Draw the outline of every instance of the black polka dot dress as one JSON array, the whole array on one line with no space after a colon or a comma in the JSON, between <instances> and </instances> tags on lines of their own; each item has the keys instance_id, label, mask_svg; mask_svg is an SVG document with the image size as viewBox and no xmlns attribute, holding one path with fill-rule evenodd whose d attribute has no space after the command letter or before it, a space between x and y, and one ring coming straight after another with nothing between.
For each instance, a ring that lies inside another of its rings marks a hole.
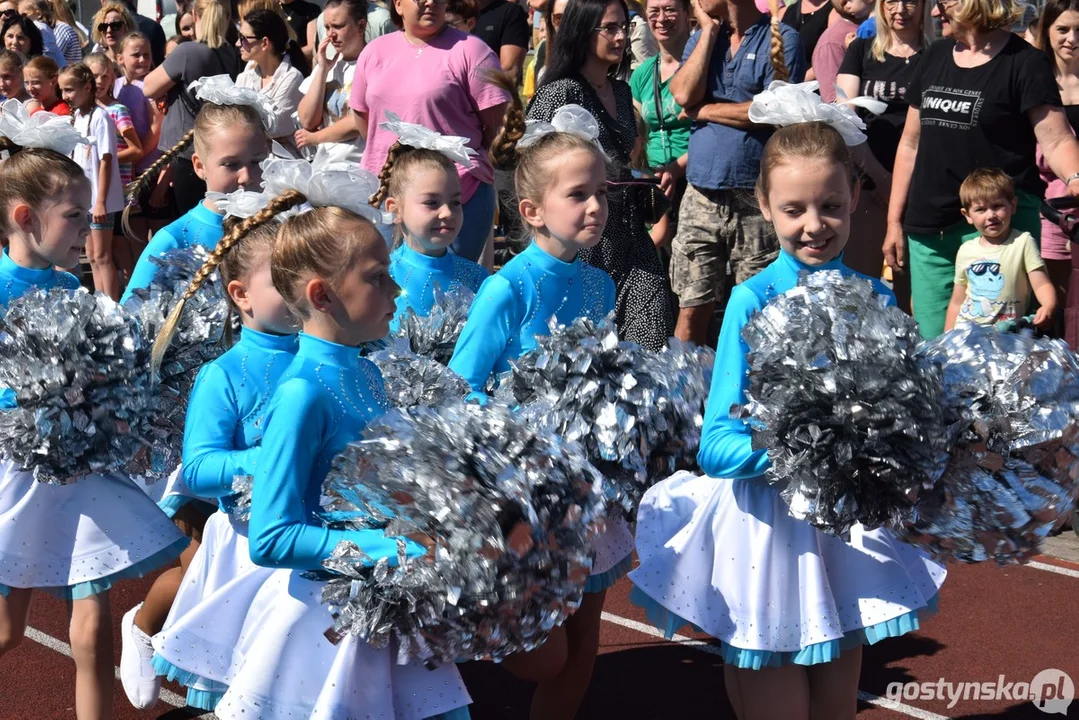
<instances>
[{"instance_id":1,"label":"black polka dot dress","mask_svg":"<svg viewBox=\"0 0 1079 720\"><path fill-rule=\"evenodd\" d=\"M656 350L664 348L673 331L673 313L670 302L669 282L658 254L646 229L643 216L632 198L613 188L608 197L609 211L607 223L600 244L580 252L584 261L607 272L616 285L616 321L622 338ZM626 82L612 80L618 117L614 118L607 112L595 91L582 78L572 77L555 81L538 88L527 110L527 119L549 122L556 111L566 104L578 104L588 110L599 122L601 145L616 165L619 180L629 179L631 174L627 166L637 135L631 91Z\"/></svg>"}]
</instances>

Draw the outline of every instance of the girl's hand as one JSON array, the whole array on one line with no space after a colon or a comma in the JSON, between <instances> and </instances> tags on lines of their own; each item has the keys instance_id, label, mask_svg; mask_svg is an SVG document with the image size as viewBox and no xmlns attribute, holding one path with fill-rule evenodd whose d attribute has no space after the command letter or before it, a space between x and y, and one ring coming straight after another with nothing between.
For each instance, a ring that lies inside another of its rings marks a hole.
<instances>
[{"instance_id":1,"label":"girl's hand","mask_svg":"<svg viewBox=\"0 0 1079 720\"><path fill-rule=\"evenodd\" d=\"M106 223L108 219L108 213L103 202L99 202L94 205L92 213L92 220L94 224L102 225Z\"/></svg>"},{"instance_id":2,"label":"girl's hand","mask_svg":"<svg viewBox=\"0 0 1079 720\"><path fill-rule=\"evenodd\" d=\"M891 225L888 229L883 248L886 263L897 273L905 271L906 263L906 237L901 225Z\"/></svg>"},{"instance_id":3,"label":"girl's hand","mask_svg":"<svg viewBox=\"0 0 1079 720\"><path fill-rule=\"evenodd\" d=\"M427 552L422 558L429 562L433 562L435 551L437 544L435 540L426 534L417 532L406 535L407 538L426 548Z\"/></svg>"},{"instance_id":4,"label":"girl's hand","mask_svg":"<svg viewBox=\"0 0 1079 720\"><path fill-rule=\"evenodd\" d=\"M1037 311L1033 319L1033 324L1042 329L1051 324L1055 313L1055 307L1043 305Z\"/></svg>"},{"instance_id":5,"label":"girl's hand","mask_svg":"<svg viewBox=\"0 0 1079 720\"><path fill-rule=\"evenodd\" d=\"M313 132L302 128L295 132L295 136L294 136L297 147L301 149L308 146L314 146L318 144L317 131Z\"/></svg>"}]
</instances>

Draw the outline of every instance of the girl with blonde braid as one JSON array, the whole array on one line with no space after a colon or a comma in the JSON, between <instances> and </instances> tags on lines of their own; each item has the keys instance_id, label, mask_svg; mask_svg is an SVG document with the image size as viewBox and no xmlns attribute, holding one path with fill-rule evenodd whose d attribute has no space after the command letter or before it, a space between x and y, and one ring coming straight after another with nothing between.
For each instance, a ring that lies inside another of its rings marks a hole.
<instances>
[{"instance_id":1,"label":"girl with blonde braid","mask_svg":"<svg viewBox=\"0 0 1079 720\"><path fill-rule=\"evenodd\" d=\"M386 336L398 288L388 273L389 255L385 242L372 223L352 210L322 205L342 182L317 182L313 172L310 181L279 194L242 226L247 233L310 199L313 209L282 221L270 260L273 284L302 325L296 356L280 378L266 411L261 448L255 452L248 541L252 565L153 639L160 657L191 676L229 685L213 712L224 720L256 716L266 720L300 717L329 718L360 717L468 719L469 698L455 665L430 670L418 664L398 665L391 648L376 649L350 634L334 645L324 635L333 618L320 600L322 584L303 578L303 572L319 569L342 539L356 543L374 561L398 561L400 543L407 557L423 556L427 547L409 538L386 536L384 529L340 530L326 528L317 517L321 487L334 457L363 431L368 422L389 409L380 372L374 364L360 356L359 346ZM353 208L374 216L371 206Z\"/></svg>"},{"instance_id":2,"label":"girl with blonde braid","mask_svg":"<svg viewBox=\"0 0 1079 720\"><path fill-rule=\"evenodd\" d=\"M186 486L193 494L219 503L219 510L210 517L202 530L200 546L186 569L162 631L165 635L185 613L251 566L247 540L247 524L229 516L229 497L235 476L255 473L266 409L274 387L295 353L297 324L271 281L270 259L278 223L274 220L253 228L262 218L246 219L229 214L237 209L221 198L218 205L234 223L230 232L223 237L162 330L158 346L162 354L169 343L186 300L192 297L216 270L243 325L238 342L215 361L201 368L188 403L189 422L185 429L182 474ZM160 656L154 657L150 637L134 624L138 606L125 615L122 628L125 639L120 678L131 703L138 708L151 708L158 698L162 675L188 686L187 705L212 712L225 687L184 672Z\"/></svg>"}]
</instances>

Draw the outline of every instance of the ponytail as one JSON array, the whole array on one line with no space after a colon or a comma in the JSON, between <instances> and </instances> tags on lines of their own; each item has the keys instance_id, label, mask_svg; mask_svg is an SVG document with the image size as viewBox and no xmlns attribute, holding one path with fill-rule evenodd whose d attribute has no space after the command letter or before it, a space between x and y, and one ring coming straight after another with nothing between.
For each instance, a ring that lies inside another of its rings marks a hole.
<instances>
[{"instance_id":1,"label":"ponytail","mask_svg":"<svg viewBox=\"0 0 1079 720\"><path fill-rule=\"evenodd\" d=\"M399 156L407 151L408 147L397 141L389 149L386 160L378 176L380 184L378 189L371 197L369 201L371 205L379 209L389 195L389 190L393 168Z\"/></svg>"},{"instance_id":2,"label":"ponytail","mask_svg":"<svg viewBox=\"0 0 1079 720\"><path fill-rule=\"evenodd\" d=\"M494 139L489 152L492 163L495 168L502 170L512 169L516 164L516 149L517 143L524 135L526 124L523 105L515 83L508 74L499 72L490 72L485 76L489 82L505 90L510 95L510 103L507 109L502 127Z\"/></svg>"},{"instance_id":3,"label":"ponytail","mask_svg":"<svg viewBox=\"0 0 1079 720\"><path fill-rule=\"evenodd\" d=\"M771 16L771 58L773 69L773 79L787 82L790 76L785 58L784 46L780 24L778 4L777 0L769 0L769 8Z\"/></svg>"},{"instance_id":4,"label":"ponytail","mask_svg":"<svg viewBox=\"0 0 1079 720\"><path fill-rule=\"evenodd\" d=\"M303 204L306 200L306 196L296 190L289 190L272 199L266 207L254 215L235 225L230 232L221 239L202 267L198 270L184 294L177 303L162 326L154 343L151 358L151 367L155 371L160 367L170 344L177 331L186 301L194 296L205 282L209 279L233 247L249 233L271 221L280 213Z\"/></svg>"}]
</instances>

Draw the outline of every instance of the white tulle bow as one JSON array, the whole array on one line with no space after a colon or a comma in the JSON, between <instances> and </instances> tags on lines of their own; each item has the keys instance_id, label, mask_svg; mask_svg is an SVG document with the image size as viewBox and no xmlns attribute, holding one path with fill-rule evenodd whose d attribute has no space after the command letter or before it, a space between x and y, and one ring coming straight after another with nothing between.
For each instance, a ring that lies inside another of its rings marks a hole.
<instances>
[{"instance_id":1,"label":"white tulle bow","mask_svg":"<svg viewBox=\"0 0 1079 720\"><path fill-rule=\"evenodd\" d=\"M573 134L592 142L602 150L599 138L600 128L598 121L588 110L577 104L568 104L557 109L554 113L550 122L528 120L523 137L517 143L518 147L525 148L533 144L546 135L556 132L561 132Z\"/></svg>"},{"instance_id":2,"label":"white tulle bow","mask_svg":"<svg viewBox=\"0 0 1079 720\"><path fill-rule=\"evenodd\" d=\"M73 127L70 118L42 111L31 116L24 105L16 99L10 99L0 104L0 135L6 137L20 147L47 149L69 156L78 145L93 145L94 141L82 134Z\"/></svg>"},{"instance_id":3,"label":"white tulle bow","mask_svg":"<svg viewBox=\"0 0 1079 720\"><path fill-rule=\"evenodd\" d=\"M424 126L402 121L400 117L389 111L385 111L387 121L379 124L380 128L396 134L401 144L416 148L430 149L442 153L461 166L467 168L471 166L471 156L477 155L476 151L468 146L469 139L461 136L445 136Z\"/></svg>"},{"instance_id":4,"label":"white tulle bow","mask_svg":"<svg viewBox=\"0 0 1079 720\"><path fill-rule=\"evenodd\" d=\"M820 84L815 81L793 84L774 80L766 90L753 98L749 110L749 118L752 123L786 126L807 122L818 121L828 124L838 131L850 147L866 142L865 123L858 115L855 108L861 107L874 114L883 113L887 106L884 102L863 96L835 103L825 103L816 92Z\"/></svg>"},{"instance_id":5,"label":"white tulle bow","mask_svg":"<svg viewBox=\"0 0 1079 720\"><path fill-rule=\"evenodd\" d=\"M277 135L277 112L272 100L264 93L253 89L238 87L229 75L217 75L201 78L191 83L189 88L200 101L220 105L250 105L258 114L270 136Z\"/></svg>"},{"instance_id":6,"label":"white tulle bow","mask_svg":"<svg viewBox=\"0 0 1079 720\"><path fill-rule=\"evenodd\" d=\"M228 216L248 218L263 210L274 197L292 189L307 196L307 203L280 214L281 219L316 207L335 206L352 211L376 223L392 222L392 217L371 206L368 201L379 187L377 178L358 164L347 159L355 146L339 143L319 144L313 161L276 156L268 157L261 165L263 173L263 192L240 190L228 194L207 193L206 197Z\"/></svg>"}]
</instances>

